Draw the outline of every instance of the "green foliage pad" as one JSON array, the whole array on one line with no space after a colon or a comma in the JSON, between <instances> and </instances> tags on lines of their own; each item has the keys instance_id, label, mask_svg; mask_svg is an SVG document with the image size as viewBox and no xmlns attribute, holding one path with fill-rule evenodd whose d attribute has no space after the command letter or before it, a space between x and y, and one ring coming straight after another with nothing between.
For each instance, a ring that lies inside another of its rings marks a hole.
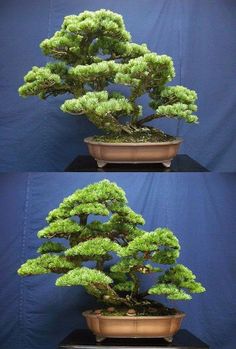
<instances>
[{"instance_id":1,"label":"green foliage pad","mask_svg":"<svg viewBox=\"0 0 236 349\"><path fill-rule=\"evenodd\" d=\"M40 46L44 54L54 59L43 67L34 67L24 76L24 83L19 89L19 93L22 97L37 96L42 99L66 93L66 99L61 106L62 111L69 114L86 117L98 128L103 130L104 134L100 139L97 135L96 140L114 142L151 142L171 140L171 136L166 135L161 131L145 124L153 120L165 117L183 120L188 123L198 123L198 117L193 114L197 109L196 103L197 97L196 92L182 86L166 86L176 76L172 58L166 55L160 55L149 50L146 44L137 44L132 42L130 33L126 30L122 16L109 10L102 9L97 11L86 11L77 15L66 16L60 28L53 36L42 41ZM153 109L153 113L149 115L143 115L142 106L137 98L145 94L149 96L149 106ZM127 86L129 92L124 94L119 91L121 85ZM112 93L109 87L112 83ZM125 122L123 116L127 117Z\"/></svg>"},{"instance_id":2,"label":"green foliage pad","mask_svg":"<svg viewBox=\"0 0 236 349\"><path fill-rule=\"evenodd\" d=\"M114 183L107 180L103 180L97 183L91 184L84 188L76 190L73 194L65 198L58 207L50 211L46 219L49 224L38 232L38 238L45 240L37 250L40 256L26 261L18 270L18 275L25 276L52 273L61 274L56 281L56 286L82 286L90 294L95 297L101 302L118 306L135 307L143 307L153 304L148 295L161 295L173 300L186 300L191 299L191 294L206 291L200 283L195 281L196 277L191 270L176 261L179 256L180 246L178 239L169 228L158 228L150 232L146 232L139 227L145 223L142 216L128 207L125 192ZM140 276L152 274L153 285L145 291L141 291ZM64 243L53 242L53 238L62 238ZM101 221L94 218L105 215L106 219ZM92 262L89 268L87 261Z\"/></svg>"}]
</instances>

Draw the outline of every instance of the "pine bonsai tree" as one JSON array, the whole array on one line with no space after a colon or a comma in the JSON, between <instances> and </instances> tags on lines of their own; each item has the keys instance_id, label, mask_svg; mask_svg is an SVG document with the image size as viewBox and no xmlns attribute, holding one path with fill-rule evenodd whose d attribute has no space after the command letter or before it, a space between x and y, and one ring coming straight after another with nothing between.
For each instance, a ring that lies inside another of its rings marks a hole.
<instances>
[{"instance_id":1,"label":"pine bonsai tree","mask_svg":"<svg viewBox=\"0 0 236 349\"><path fill-rule=\"evenodd\" d=\"M179 255L180 246L177 237L167 228L158 228L151 232L147 232L137 227L145 223L141 215L136 213L127 206L127 201L124 191L115 184L104 180L78 190L63 200L59 207L51 211L46 218L48 225L38 232L38 237L46 240L38 249L39 257L27 260L18 271L18 275L25 276L52 273L62 274L56 281L56 286L83 286L88 293L93 296L100 302L109 306L107 311L117 313L131 311L132 314L146 314L152 312L164 315L174 311L148 298L149 295L162 295L173 300L191 300L190 294L204 292L204 288L200 283L195 281L195 275L184 265L175 263ZM156 276L154 284L146 290L141 290L140 279L140 274L147 275L152 274ZM90 219L91 215L104 216L110 217L104 222ZM68 242L64 244L50 241L54 238L61 238ZM88 261L94 261L94 267L85 266Z\"/></svg>"},{"instance_id":2,"label":"pine bonsai tree","mask_svg":"<svg viewBox=\"0 0 236 349\"><path fill-rule=\"evenodd\" d=\"M25 83L19 88L19 93L22 97L37 96L42 99L63 94L70 94L61 106L61 111L75 115L85 116L100 129L104 131L105 135L96 138L96 140L114 142L118 141L127 142L163 141L173 139L156 128L145 125L150 121L164 117L181 119L189 123L198 123L198 117L192 114L197 110L196 103L197 93L182 86L165 86L175 77L175 71L171 57L151 52L145 44L132 43L130 33L126 31L122 16L107 10L102 9L94 12L86 11L78 15L66 16L60 30L55 32L53 36L44 40L40 45L44 54L55 59L44 67L35 66L28 72L24 78ZM146 94L150 97L149 105L154 111L149 115L143 115L142 108L138 101L139 97ZM127 96L109 85L121 85L128 86L129 92ZM122 116L127 116L129 121L122 121Z\"/></svg>"}]
</instances>

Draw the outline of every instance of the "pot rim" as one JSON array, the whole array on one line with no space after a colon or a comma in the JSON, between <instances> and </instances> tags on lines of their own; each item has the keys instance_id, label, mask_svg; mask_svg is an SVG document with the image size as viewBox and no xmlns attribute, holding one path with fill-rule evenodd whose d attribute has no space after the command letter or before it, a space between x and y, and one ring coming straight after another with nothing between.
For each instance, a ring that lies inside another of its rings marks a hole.
<instances>
[{"instance_id":1,"label":"pot rim","mask_svg":"<svg viewBox=\"0 0 236 349\"><path fill-rule=\"evenodd\" d=\"M173 140L172 141L160 142L146 142L128 143L123 142L117 143L105 142L101 142L93 140L93 137L86 137L84 140L85 143L96 145L115 146L113 147L122 146L133 146L131 147L140 146L153 146L157 145L162 146L170 145L179 144L183 142L183 138L179 137L177 137Z\"/></svg>"},{"instance_id":2,"label":"pot rim","mask_svg":"<svg viewBox=\"0 0 236 349\"><path fill-rule=\"evenodd\" d=\"M115 316L105 315L95 314L91 313L94 311L90 310L88 310L83 312L82 311L82 315L86 317L89 316L89 317L93 317L101 319L107 319L111 320L113 319L130 320L135 321L133 320L146 319L151 319L153 320L173 318L183 318L187 315L184 312L177 310L178 313L173 315L159 316Z\"/></svg>"}]
</instances>

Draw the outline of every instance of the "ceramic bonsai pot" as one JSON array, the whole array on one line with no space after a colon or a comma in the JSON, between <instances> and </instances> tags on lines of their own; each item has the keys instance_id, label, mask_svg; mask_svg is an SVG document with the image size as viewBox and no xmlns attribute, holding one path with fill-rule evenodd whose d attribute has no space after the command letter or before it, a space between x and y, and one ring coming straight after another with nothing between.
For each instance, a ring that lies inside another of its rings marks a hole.
<instances>
[{"instance_id":1,"label":"ceramic bonsai pot","mask_svg":"<svg viewBox=\"0 0 236 349\"><path fill-rule=\"evenodd\" d=\"M90 155L96 160L99 168L103 167L108 163L131 163L135 164L140 163L162 163L166 167L170 167L172 159L175 157L182 142L182 138L176 138L175 140L166 142L162 142L132 143L108 143L95 141L92 137L89 137L84 140L88 146Z\"/></svg>"},{"instance_id":2,"label":"ceramic bonsai pot","mask_svg":"<svg viewBox=\"0 0 236 349\"><path fill-rule=\"evenodd\" d=\"M131 316L133 317L125 316L106 316L99 314L95 314L90 310L83 312L83 315L86 319L88 327L96 336L96 340L99 342L108 337L112 338L163 338L169 342L171 342L174 336L180 328L182 321L186 313L180 312L174 315L160 316Z\"/></svg>"}]
</instances>

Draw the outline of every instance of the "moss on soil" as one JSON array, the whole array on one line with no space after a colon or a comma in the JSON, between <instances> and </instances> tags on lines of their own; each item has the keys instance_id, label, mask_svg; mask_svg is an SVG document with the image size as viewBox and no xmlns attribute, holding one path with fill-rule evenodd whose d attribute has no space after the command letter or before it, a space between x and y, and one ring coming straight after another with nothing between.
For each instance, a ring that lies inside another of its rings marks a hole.
<instances>
[{"instance_id":1,"label":"moss on soil","mask_svg":"<svg viewBox=\"0 0 236 349\"><path fill-rule=\"evenodd\" d=\"M111 134L96 136L93 137L94 142L95 141L111 143L134 143L161 142L172 141L176 139L176 138L161 131L157 129L153 129L149 128L151 129L147 129L134 132L131 134L124 133L118 134Z\"/></svg>"}]
</instances>

